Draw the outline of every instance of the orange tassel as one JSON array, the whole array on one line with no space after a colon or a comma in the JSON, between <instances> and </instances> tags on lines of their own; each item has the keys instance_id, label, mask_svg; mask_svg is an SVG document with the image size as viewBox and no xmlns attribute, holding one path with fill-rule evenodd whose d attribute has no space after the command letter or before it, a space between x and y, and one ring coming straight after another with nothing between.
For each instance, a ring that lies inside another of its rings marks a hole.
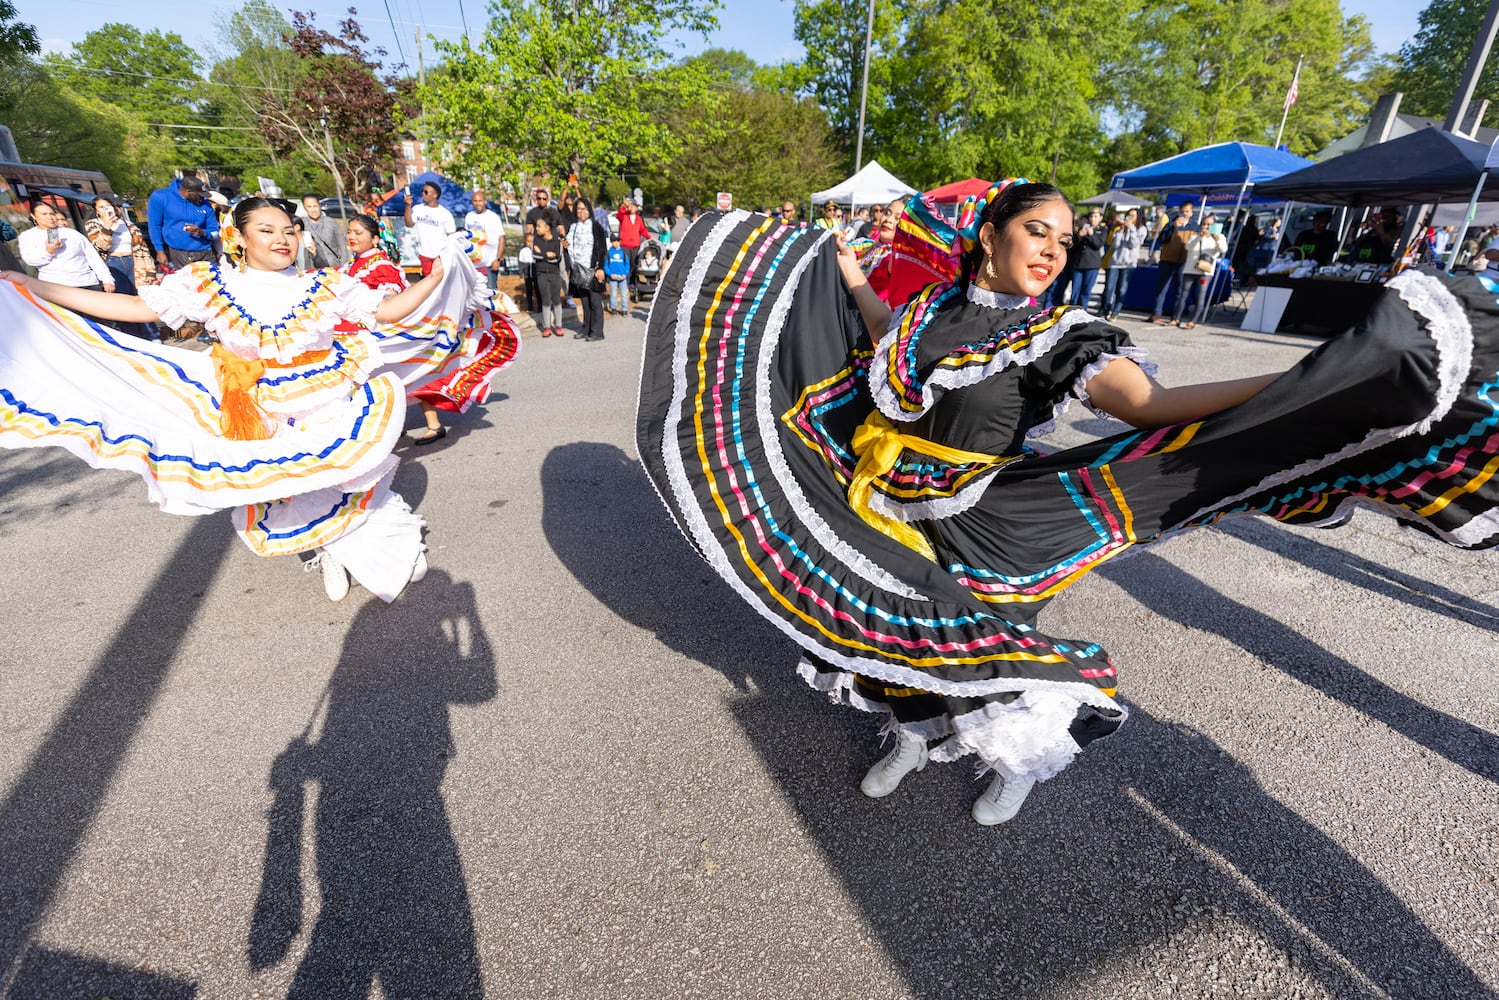
<instances>
[{"instance_id":1,"label":"orange tassel","mask_svg":"<svg viewBox=\"0 0 1499 1000\"><path fill-rule=\"evenodd\" d=\"M264 372L266 367L263 361L242 359L215 343L212 352L219 381L220 393L221 428L225 437L235 440L263 440L272 437L273 431L265 414L252 395L252 390Z\"/></svg>"}]
</instances>

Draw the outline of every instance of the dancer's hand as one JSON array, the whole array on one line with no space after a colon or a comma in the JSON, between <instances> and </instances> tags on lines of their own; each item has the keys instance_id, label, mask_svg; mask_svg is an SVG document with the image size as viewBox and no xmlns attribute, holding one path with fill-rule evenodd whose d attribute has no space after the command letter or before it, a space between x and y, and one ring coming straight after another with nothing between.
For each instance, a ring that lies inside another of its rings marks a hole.
<instances>
[{"instance_id":1,"label":"dancer's hand","mask_svg":"<svg viewBox=\"0 0 1499 1000\"><path fill-rule=\"evenodd\" d=\"M0 278L22 287L27 287L30 283L31 279L25 274L21 272L5 270L0 272Z\"/></svg>"},{"instance_id":2,"label":"dancer's hand","mask_svg":"<svg viewBox=\"0 0 1499 1000\"><path fill-rule=\"evenodd\" d=\"M835 237L837 248L837 261L839 269L845 280L851 288L868 281L859 266L856 256L840 232Z\"/></svg>"}]
</instances>

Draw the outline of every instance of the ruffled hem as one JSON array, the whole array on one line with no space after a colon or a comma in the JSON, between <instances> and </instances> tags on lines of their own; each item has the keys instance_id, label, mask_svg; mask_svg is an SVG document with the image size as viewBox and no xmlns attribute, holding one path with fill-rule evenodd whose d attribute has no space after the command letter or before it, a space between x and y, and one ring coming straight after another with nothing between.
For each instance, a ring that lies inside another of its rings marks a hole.
<instances>
[{"instance_id":1,"label":"ruffled hem","mask_svg":"<svg viewBox=\"0 0 1499 1000\"><path fill-rule=\"evenodd\" d=\"M913 722L897 722L889 706L860 694L853 673L822 671L803 657L797 665L797 673L808 685L836 702L888 719L883 731L898 729L931 745L930 760L947 764L975 754L986 766L1010 780L1046 781L1068 767L1081 748L1071 734L1071 727L1079 712L1090 704L1056 691L1024 691L1010 703L991 701L975 711L954 717L946 715ZM1116 707L1120 724L1129 713L1122 705Z\"/></svg>"}]
</instances>

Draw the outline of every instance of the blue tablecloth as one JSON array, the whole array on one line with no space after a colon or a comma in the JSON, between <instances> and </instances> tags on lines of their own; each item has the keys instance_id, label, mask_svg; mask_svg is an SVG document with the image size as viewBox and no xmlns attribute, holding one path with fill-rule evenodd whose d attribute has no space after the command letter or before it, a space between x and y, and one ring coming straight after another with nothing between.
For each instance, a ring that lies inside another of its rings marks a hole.
<instances>
[{"instance_id":1,"label":"blue tablecloth","mask_svg":"<svg viewBox=\"0 0 1499 1000\"><path fill-rule=\"evenodd\" d=\"M1141 265L1134 269L1123 305L1127 309L1149 313L1153 311L1157 290L1157 267L1153 265ZM1233 273L1232 268L1225 260L1219 260L1209 286L1210 302L1215 305L1226 300L1231 290ZM1168 316L1175 313L1178 279L1173 275L1170 290L1162 307Z\"/></svg>"}]
</instances>

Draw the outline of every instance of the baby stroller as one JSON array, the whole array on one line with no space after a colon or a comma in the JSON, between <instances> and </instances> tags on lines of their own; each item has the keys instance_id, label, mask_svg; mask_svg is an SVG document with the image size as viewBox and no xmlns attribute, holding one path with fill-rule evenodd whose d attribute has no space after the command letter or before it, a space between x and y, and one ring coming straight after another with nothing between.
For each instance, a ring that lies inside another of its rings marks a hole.
<instances>
[{"instance_id":1,"label":"baby stroller","mask_svg":"<svg viewBox=\"0 0 1499 1000\"><path fill-rule=\"evenodd\" d=\"M657 239L647 239L641 245L638 251L636 261L636 283L635 294L638 299L652 298L659 285L664 261L664 250Z\"/></svg>"}]
</instances>

